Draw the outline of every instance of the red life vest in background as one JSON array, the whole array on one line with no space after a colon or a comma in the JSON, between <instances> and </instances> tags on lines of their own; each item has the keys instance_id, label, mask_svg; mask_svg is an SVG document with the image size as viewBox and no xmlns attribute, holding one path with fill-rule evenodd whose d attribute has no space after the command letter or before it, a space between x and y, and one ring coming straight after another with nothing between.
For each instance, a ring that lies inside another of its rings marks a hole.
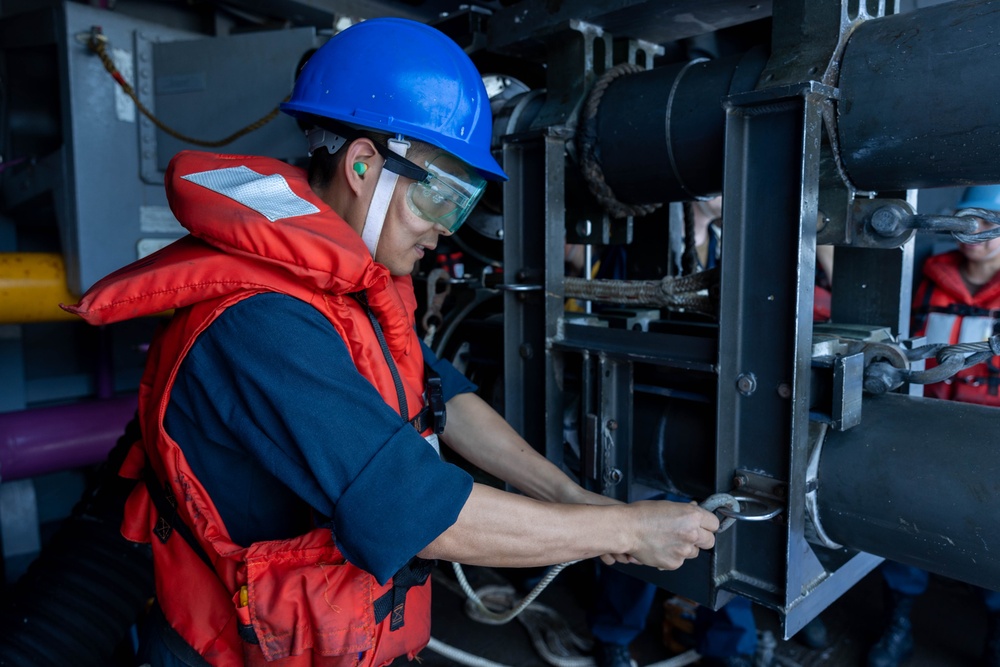
<instances>
[{"instance_id":1,"label":"red life vest in background","mask_svg":"<svg viewBox=\"0 0 1000 667\"><path fill-rule=\"evenodd\" d=\"M983 341L997 332L997 321L1000 316L1000 273L971 296L959 270L965 258L958 250L929 257L923 267L923 280L918 288L913 304L914 334L926 336L928 343L951 344ZM925 396L1000 407L1000 357L993 357L990 361L961 371L951 378L942 382L926 385L924 389ZM937 364L933 360L927 360L928 368Z\"/></svg>"},{"instance_id":2,"label":"red life vest in background","mask_svg":"<svg viewBox=\"0 0 1000 667\"><path fill-rule=\"evenodd\" d=\"M358 234L312 193L303 171L273 159L185 152L174 157L167 172L168 197L174 214L192 234L102 279L71 310L95 325L178 309L172 320L153 343L140 389L139 412L144 440L134 446L120 474L140 480L147 465L215 568L209 569L194 549L158 513L144 484L137 485L127 503L122 532L130 540L152 543L158 600L171 627L213 666L270 665L289 667L387 664L400 655L414 656L430 638L430 579L402 582L399 575L385 585L345 560L328 529L317 529L296 538L241 546L232 542L214 504L190 468L178 444L166 433L163 422L176 373L195 340L224 310L243 299L264 292L283 293L311 304L329 320L344 340L358 371L372 383L391 407L399 404L394 379L366 311L351 294L363 293L381 328L404 387L409 421L423 406L424 369L422 353L414 328L415 299L409 277L391 277L386 268L374 262ZM382 610L386 618L376 620L376 601Z\"/></svg>"}]
</instances>

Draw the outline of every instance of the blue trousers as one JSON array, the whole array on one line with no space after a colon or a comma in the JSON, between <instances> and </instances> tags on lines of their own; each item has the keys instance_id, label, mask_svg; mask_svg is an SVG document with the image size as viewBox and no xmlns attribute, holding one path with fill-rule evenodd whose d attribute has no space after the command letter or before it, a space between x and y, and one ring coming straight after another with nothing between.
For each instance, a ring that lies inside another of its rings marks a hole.
<instances>
[{"instance_id":1,"label":"blue trousers","mask_svg":"<svg viewBox=\"0 0 1000 667\"><path fill-rule=\"evenodd\" d=\"M886 560L881 567L881 573L888 587L892 590L905 595L918 596L927 591L929 580L929 573L925 570L893 561ZM1000 612L1000 592L985 589L977 587L977 590L987 609L991 613Z\"/></svg>"},{"instance_id":2,"label":"blue trousers","mask_svg":"<svg viewBox=\"0 0 1000 667\"><path fill-rule=\"evenodd\" d=\"M600 642L628 645L642 632L658 587L602 564L598 566L598 590L594 609L589 619L591 633ZM739 655L754 655L757 643L756 626L750 601L738 596L718 611L699 606L695 622L696 649L703 657L724 658Z\"/></svg>"}]
</instances>

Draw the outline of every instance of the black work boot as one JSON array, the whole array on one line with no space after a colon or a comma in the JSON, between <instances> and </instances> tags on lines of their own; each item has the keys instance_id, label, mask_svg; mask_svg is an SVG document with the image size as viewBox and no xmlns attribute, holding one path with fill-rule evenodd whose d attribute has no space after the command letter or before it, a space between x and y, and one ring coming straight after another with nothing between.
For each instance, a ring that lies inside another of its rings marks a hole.
<instances>
[{"instance_id":1,"label":"black work boot","mask_svg":"<svg viewBox=\"0 0 1000 667\"><path fill-rule=\"evenodd\" d=\"M885 629L881 637L869 651L867 667L896 667L913 654L914 642L910 617L915 597L888 590L886 596L888 607L886 616L887 620Z\"/></svg>"},{"instance_id":2,"label":"black work boot","mask_svg":"<svg viewBox=\"0 0 1000 667\"><path fill-rule=\"evenodd\" d=\"M981 661L982 667L1000 667L1000 612L991 612L988 617L988 628L986 641Z\"/></svg>"}]
</instances>

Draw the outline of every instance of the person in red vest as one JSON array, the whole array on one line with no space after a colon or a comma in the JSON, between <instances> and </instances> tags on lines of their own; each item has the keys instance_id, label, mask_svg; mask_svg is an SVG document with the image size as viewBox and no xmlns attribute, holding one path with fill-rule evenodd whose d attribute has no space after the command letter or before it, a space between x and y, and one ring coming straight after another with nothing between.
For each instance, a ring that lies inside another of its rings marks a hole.
<instances>
[{"instance_id":1,"label":"person in red vest","mask_svg":"<svg viewBox=\"0 0 1000 667\"><path fill-rule=\"evenodd\" d=\"M271 158L180 152L170 163L165 180L171 209L190 234L162 250L107 276L68 309L97 325L175 309L172 319L152 343L138 401L142 440L134 445L120 473L139 481L127 503L122 531L127 538L152 544L157 596L143 645L143 659L157 665L374 666L414 657L430 640L430 570L433 559L499 567L540 566L593 557L672 570L713 545L718 518L694 504L657 501L622 504L584 490L521 438L455 369L423 347L414 328L415 299L410 276L417 262L463 223L489 181L507 178L490 153L492 125L489 101L480 75L459 45L432 27L401 19L371 19L336 34L306 62L283 109L308 129L311 158L308 173ZM439 456L439 439L471 463L520 491L514 494L480 482Z\"/></svg>"},{"instance_id":2,"label":"person in red vest","mask_svg":"<svg viewBox=\"0 0 1000 667\"><path fill-rule=\"evenodd\" d=\"M928 344L953 344L983 341L1000 331L1000 237L975 244L959 244L957 249L928 258L923 265L922 277L912 304L914 335L926 337ZM929 584L929 575L925 570L887 560L880 568L885 586L886 616L883 632L868 654L868 667L896 667L912 655L914 644L911 613L917 598L925 592ZM942 382L925 385L924 396L1000 407L1000 357L994 357L988 361L971 367ZM976 589L987 611L988 624L987 637L980 664L986 667L1000 667L1000 592ZM977 208L995 212L1000 211L1000 185L968 187L956 208ZM979 232L995 228L994 224L980 220Z\"/></svg>"},{"instance_id":3,"label":"person in red vest","mask_svg":"<svg viewBox=\"0 0 1000 667\"><path fill-rule=\"evenodd\" d=\"M915 335L924 335L929 343L952 344L983 341L997 332L996 326L1000 308L1000 237L975 244L959 244L958 249L928 258L923 267L923 278L915 294L913 307ZM925 386L924 396L988 405L1000 406L1000 358L995 357L988 362L971 367L944 381ZM1000 186L975 186L967 189L958 207L1000 211ZM980 221L980 231L995 228L990 222Z\"/></svg>"}]
</instances>

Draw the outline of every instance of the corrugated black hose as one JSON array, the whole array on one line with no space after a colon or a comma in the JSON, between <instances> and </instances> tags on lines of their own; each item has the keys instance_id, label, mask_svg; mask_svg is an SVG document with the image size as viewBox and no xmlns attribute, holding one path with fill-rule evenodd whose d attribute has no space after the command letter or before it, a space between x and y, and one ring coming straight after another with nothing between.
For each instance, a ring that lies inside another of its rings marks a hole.
<instances>
[{"instance_id":1,"label":"corrugated black hose","mask_svg":"<svg viewBox=\"0 0 1000 667\"><path fill-rule=\"evenodd\" d=\"M118 477L117 472L132 443L139 438L138 420L133 418L80 500L21 578L6 591L0 604L0 667L108 667L127 664L121 656L128 655L128 632L154 594L153 570L148 545L138 545L125 540L119 532L124 504L135 482Z\"/></svg>"}]
</instances>

